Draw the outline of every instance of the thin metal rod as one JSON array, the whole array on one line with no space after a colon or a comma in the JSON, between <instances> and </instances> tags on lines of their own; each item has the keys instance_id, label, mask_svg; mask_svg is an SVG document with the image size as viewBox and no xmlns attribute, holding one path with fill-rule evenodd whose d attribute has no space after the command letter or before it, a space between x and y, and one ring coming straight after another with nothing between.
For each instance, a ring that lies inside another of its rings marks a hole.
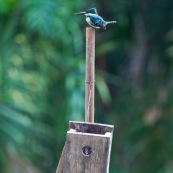
<instances>
[{"instance_id":1,"label":"thin metal rod","mask_svg":"<svg viewBox=\"0 0 173 173\"><path fill-rule=\"evenodd\" d=\"M86 83L85 100L85 121L88 122L93 122L94 124L94 97L95 79L95 30L92 28L86 28Z\"/></svg>"}]
</instances>

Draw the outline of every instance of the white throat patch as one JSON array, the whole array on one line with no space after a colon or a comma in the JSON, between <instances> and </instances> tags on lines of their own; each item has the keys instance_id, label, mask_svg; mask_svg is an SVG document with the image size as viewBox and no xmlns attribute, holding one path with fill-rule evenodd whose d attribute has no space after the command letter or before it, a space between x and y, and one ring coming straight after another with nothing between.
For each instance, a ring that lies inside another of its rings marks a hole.
<instances>
[{"instance_id":1,"label":"white throat patch","mask_svg":"<svg viewBox=\"0 0 173 173\"><path fill-rule=\"evenodd\" d=\"M89 24L90 22L90 18L88 17L86 17L86 20Z\"/></svg>"}]
</instances>

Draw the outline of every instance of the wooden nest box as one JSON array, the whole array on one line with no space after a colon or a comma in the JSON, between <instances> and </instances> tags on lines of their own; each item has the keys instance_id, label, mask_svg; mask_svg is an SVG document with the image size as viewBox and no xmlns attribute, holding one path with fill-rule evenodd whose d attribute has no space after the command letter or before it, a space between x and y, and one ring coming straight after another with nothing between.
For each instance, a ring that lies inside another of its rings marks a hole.
<instances>
[{"instance_id":1,"label":"wooden nest box","mask_svg":"<svg viewBox=\"0 0 173 173\"><path fill-rule=\"evenodd\" d=\"M108 173L109 171L109 164L111 149L113 130L113 126L109 125L95 123L81 122L70 121L69 124L69 131L67 131L67 137L65 146L64 151L64 160L63 173Z\"/></svg>"}]
</instances>

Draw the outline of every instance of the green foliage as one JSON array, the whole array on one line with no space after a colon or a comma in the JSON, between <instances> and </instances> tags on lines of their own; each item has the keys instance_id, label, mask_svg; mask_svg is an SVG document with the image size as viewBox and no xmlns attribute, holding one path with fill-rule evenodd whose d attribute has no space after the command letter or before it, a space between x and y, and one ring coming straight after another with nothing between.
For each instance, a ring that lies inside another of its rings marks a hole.
<instances>
[{"instance_id":1,"label":"green foliage","mask_svg":"<svg viewBox=\"0 0 173 173\"><path fill-rule=\"evenodd\" d=\"M16 155L16 160L18 153L33 161L34 165L42 168L45 172L50 171L54 172L56 168L58 160L65 138L65 134L69 119L83 119L84 105L83 107L84 99L84 58L82 58L83 46L82 35L78 23L73 21L76 17L70 18L74 14L78 7L78 3L71 5L66 1L38 1L33 0L29 1L16 1L13 10L5 11L7 9L2 10L5 19L1 21L1 38L0 73L1 79L0 87L1 91L0 104L0 120L1 124L0 128L1 160L1 166L5 159L9 165L4 166L4 173L7 166L13 172L13 159L8 159ZM3 5L10 6L7 2ZM22 166L18 163L17 167ZM18 152L11 152L14 150Z\"/></svg>"}]
</instances>

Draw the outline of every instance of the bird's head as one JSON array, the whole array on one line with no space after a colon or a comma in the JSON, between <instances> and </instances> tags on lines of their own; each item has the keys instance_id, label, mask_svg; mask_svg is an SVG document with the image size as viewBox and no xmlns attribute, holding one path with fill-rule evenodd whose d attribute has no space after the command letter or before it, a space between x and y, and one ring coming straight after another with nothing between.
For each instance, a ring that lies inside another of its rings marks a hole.
<instances>
[{"instance_id":1,"label":"bird's head","mask_svg":"<svg viewBox=\"0 0 173 173\"><path fill-rule=\"evenodd\" d=\"M96 8L91 8L86 11L84 12L75 13L78 15L85 14L83 15L92 14L97 14L97 12Z\"/></svg>"}]
</instances>

